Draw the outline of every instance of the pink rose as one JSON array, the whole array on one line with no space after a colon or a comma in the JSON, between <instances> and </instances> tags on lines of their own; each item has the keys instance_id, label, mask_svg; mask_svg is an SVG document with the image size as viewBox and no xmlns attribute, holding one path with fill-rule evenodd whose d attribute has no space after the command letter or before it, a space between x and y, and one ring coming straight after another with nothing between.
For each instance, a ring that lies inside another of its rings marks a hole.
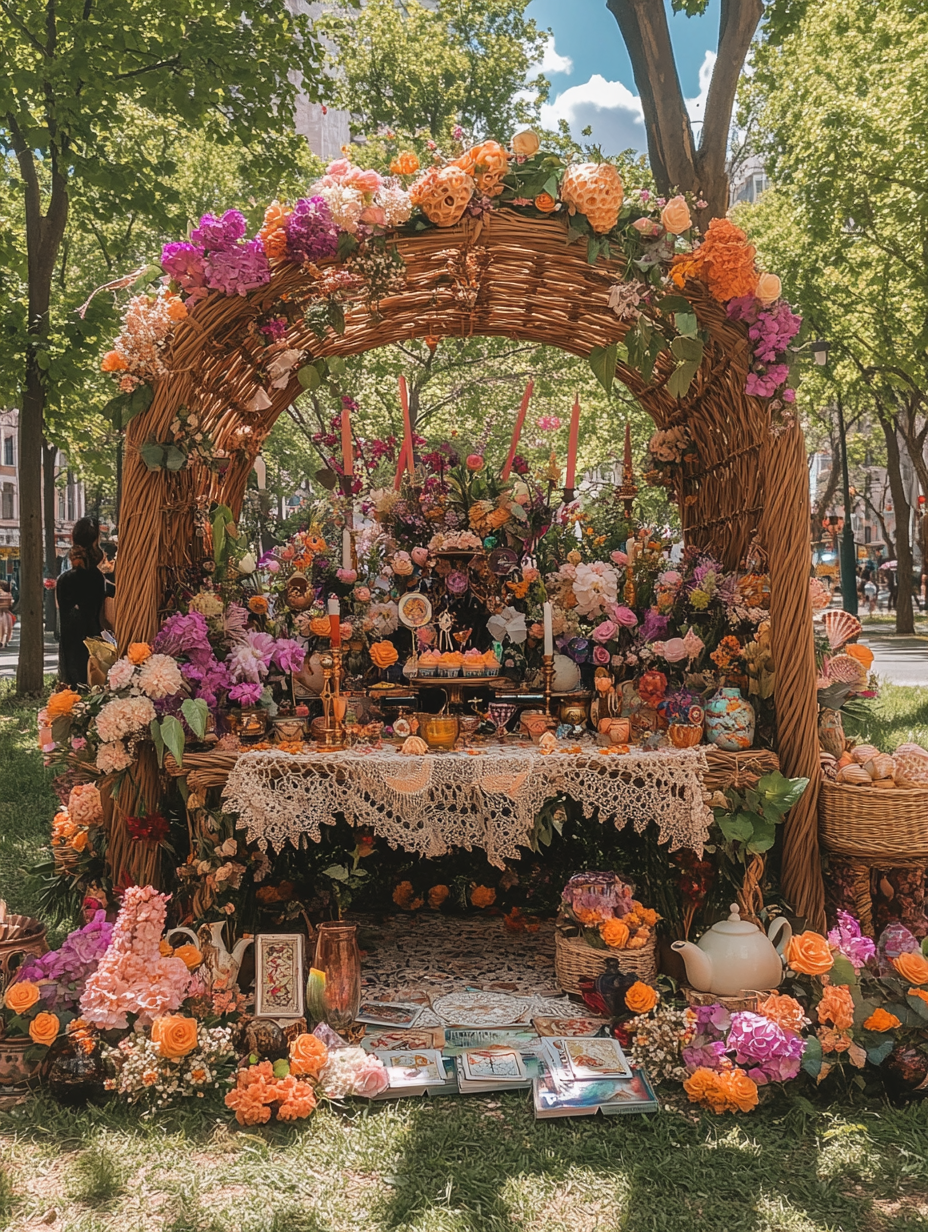
<instances>
[{"instance_id":1,"label":"pink rose","mask_svg":"<svg viewBox=\"0 0 928 1232\"><path fill-rule=\"evenodd\" d=\"M668 570L659 575L658 580L659 584L664 587L670 589L675 589L679 587L682 582L682 576L678 571Z\"/></svg>"},{"instance_id":2,"label":"pink rose","mask_svg":"<svg viewBox=\"0 0 928 1232\"><path fill-rule=\"evenodd\" d=\"M353 629L351 623L342 621L340 624L340 634L342 639L347 640L352 637Z\"/></svg>"},{"instance_id":3,"label":"pink rose","mask_svg":"<svg viewBox=\"0 0 928 1232\"><path fill-rule=\"evenodd\" d=\"M626 628L631 628L637 625L638 621L637 617L631 609L624 605L614 605L612 609L612 619L619 625Z\"/></svg>"},{"instance_id":4,"label":"pink rose","mask_svg":"<svg viewBox=\"0 0 928 1232\"><path fill-rule=\"evenodd\" d=\"M272 560L267 563L266 568L270 573L275 574L279 572L280 566L276 560Z\"/></svg>"},{"instance_id":5,"label":"pink rose","mask_svg":"<svg viewBox=\"0 0 928 1232\"><path fill-rule=\"evenodd\" d=\"M543 625L535 621L530 627L528 631L530 637L537 640L543 638L544 632Z\"/></svg>"},{"instance_id":6,"label":"pink rose","mask_svg":"<svg viewBox=\"0 0 928 1232\"><path fill-rule=\"evenodd\" d=\"M386 214L383 208L371 205L364 209L359 217L359 221L368 225L384 226L386 223Z\"/></svg>"},{"instance_id":7,"label":"pink rose","mask_svg":"<svg viewBox=\"0 0 928 1232\"><path fill-rule=\"evenodd\" d=\"M351 162L346 157L332 161L326 168L326 174L336 179L342 178L348 173L351 168Z\"/></svg>"},{"instance_id":8,"label":"pink rose","mask_svg":"<svg viewBox=\"0 0 928 1232\"><path fill-rule=\"evenodd\" d=\"M417 566L421 567L425 565L428 559L428 549L420 546L412 549L411 556L412 560Z\"/></svg>"},{"instance_id":9,"label":"pink rose","mask_svg":"<svg viewBox=\"0 0 928 1232\"><path fill-rule=\"evenodd\" d=\"M592 632L592 638L599 643L605 643L613 639L619 633L619 625L610 620L603 620Z\"/></svg>"},{"instance_id":10,"label":"pink rose","mask_svg":"<svg viewBox=\"0 0 928 1232\"><path fill-rule=\"evenodd\" d=\"M337 579L341 582L347 584L353 584L357 579L357 572L353 569L349 569L339 568L336 573Z\"/></svg>"},{"instance_id":11,"label":"pink rose","mask_svg":"<svg viewBox=\"0 0 928 1232\"><path fill-rule=\"evenodd\" d=\"M661 234L662 228L658 223L646 218L639 218L631 224L643 237L651 238Z\"/></svg>"},{"instance_id":12,"label":"pink rose","mask_svg":"<svg viewBox=\"0 0 928 1232\"><path fill-rule=\"evenodd\" d=\"M435 642L436 636L434 629L428 626L425 626L416 630L417 639L422 646L430 646Z\"/></svg>"},{"instance_id":13,"label":"pink rose","mask_svg":"<svg viewBox=\"0 0 928 1232\"><path fill-rule=\"evenodd\" d=\"M705 649L705 645L702 639L691 630L688 630L683 639L683 643L686 649L687 658L691 660L697 657Z\"/></svg>"},{"instance_id":14,"label":"pink rose","mask_svg":"<svg viewBox=\"0 0 928 1232\"><path fill-rule=\"evenodd\" d=\"M361 603L366 603L370 601L371 597L370 589L366 586L359 586L353 592L355 600Z\"/></svg>"},{"instance_id":15,"label":"pink rose","mask_svg":"<svg viewBox=\"0 0 928 1232\"><path fill-rule=\"evenodd\" d=\"M625 566L628 562L628 558L626 553L619 550L617 550L610 553L610 558L617 566Z\"/></svg>"},{"instance_id":16,"label":"pink rose","mask_svg":"<svg viewBox=\"0 0 928 1232\"><path fill-rule=\"evenodd\" d=\"M593 648L592 656L594 663L599 666L607 666L611 661L611 657L610 653L605 646L598 645Z\"/></svg>"},{"instance_id":17,"label":"pink rose","mask_svg":"<svg viewBox=\"0 0 928 1232\"><path fill-rule=\"evenodd\" d=\"M389 1088L389 1080L384 1064L379 1058L368 1055L365 1063L355 1068L351 1090L353 1094L360 1097L372 1098Z\"/></svg>"},{"instance_id":18,"label":"pink rose","mask_svg":"<svg viewBox=\"0 0 928 1232\"><path fill-rule=\"evenodd\" d=\"M485 464L485 460L481 455L475 454L467 455L466 461L466 465L469 470L476 472L482 470Z\"/></svg>"},{"instance_id":19,"label":"pink rose","mask_svg":"<svg viewBox=\"0 0 928 1232\"><path fill-rule=\"evenodd\" d=\"M682 638L673 638L666 641L663 645L662 655L668 663L674 663L688 657L686 644Z\"/></svg>"}]
</instances>

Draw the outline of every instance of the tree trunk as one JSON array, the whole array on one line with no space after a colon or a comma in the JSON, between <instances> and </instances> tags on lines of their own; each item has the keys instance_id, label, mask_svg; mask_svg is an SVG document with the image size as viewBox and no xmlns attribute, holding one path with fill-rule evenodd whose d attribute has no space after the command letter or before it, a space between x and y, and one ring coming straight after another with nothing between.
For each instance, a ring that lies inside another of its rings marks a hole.
<instances>
[{"instance_id":1,"label":"tree trunk","mask_svg":"<svg viewBox=\"0 0 928 1232\"><path fill-rule=\"evenodd\" d=\"M59 571L59 561L56 542L56 473L57 447L45 441L43 447L43 508L44 549L45 557L44 567L46 578L57 578ZM44 618L45 630L57 638L56 620L57 608L54 590L45 590L44 595Z\"/></svg>"},{"instance_id":2,"label":"tree trunk","mask_svg":"<svg viewBox=\"0 0 928 1232\"><path fill-rule=\"evenodd\" d=\"M913 562L909 523L910 509L901 468L901 459L895 419L887 420L881 416L880 421L886 442L887 454L887 470L895 513L897 574L898 589L896 613L896 634L914 635L913 590L912 578Z\"/></svg>"}]
</instances>

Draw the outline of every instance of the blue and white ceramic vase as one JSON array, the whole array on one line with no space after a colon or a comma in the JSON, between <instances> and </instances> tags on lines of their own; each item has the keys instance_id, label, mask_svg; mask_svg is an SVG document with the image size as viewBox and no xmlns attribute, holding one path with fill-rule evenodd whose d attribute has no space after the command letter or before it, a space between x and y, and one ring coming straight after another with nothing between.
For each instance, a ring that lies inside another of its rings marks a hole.
<instances>
[{"instance_id":1,"label":"blue and white ceramic vase","mask_svg":"<svg viewBox=\"0 0 928 1232\"><path fill-rule=\"evenodd\" d=\"M743 751L752 748L755 728L755 712L753 706L743 698L738 688L721 688L707 703L705 729L707 739L721 750L735 752Z\"/></svg>"}]
</instances>

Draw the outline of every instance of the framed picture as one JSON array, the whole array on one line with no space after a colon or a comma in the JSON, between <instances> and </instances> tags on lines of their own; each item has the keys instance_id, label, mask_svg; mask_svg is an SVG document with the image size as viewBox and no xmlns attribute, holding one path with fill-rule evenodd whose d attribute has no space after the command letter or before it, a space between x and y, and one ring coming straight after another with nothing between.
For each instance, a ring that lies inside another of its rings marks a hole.
<instances>
[{"instance_id":1,"label":"framed picture","mask_svg":"<svg viewBox=\"0 0 928 1232\"><path fill-rule=\"evenodd\" d=\"M303 952L304 938L302 934L258 934L256 943L255 1016L277 1019L289 1019L302 1017L304 1013L304 985Z\"/></svg>"}]
</instances>

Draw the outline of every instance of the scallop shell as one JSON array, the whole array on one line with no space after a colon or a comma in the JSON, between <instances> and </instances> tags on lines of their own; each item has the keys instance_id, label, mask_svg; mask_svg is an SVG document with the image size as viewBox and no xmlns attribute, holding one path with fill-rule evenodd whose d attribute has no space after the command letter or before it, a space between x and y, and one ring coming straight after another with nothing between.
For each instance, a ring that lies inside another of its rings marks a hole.
<instances>
[{"instance_id":1,"label":"scallop shell","mask_svg":"<svg viewBox=\"0 0 928 1232\"><path fill-rule=\"evenodd\" d=\"M874 746L867 744L863 744L857 746L851 750L851 757L854 762L861 765L880 755L880 751Z\"/></svg>"},{"instance_id":2,"label":"scallop shell","mask_svg":"<svg viewBox=\"0 0 928 1232\"><path fill-rule=\"evenodd\" d=\"M841 769L849 765L854 764L854 760L852 756L849 752L845 752L837 759L837 768Z\"/></svg>"},{"instance_id":3,"label":"scallop shell","mask_svg":"<svg viewBox=\"0 0 928 1232\"><path fill-rule=\"evenodd\" d=\"M405 741L400 750L401 754L410 755L424 755L428 753L428 745L423 739L417 736L411 735Z\"/></svg>"},{"instance_id":4,"label":"scallop shell","mask_svg":"<svg viewBox=\"0 0 928 1232\"><path fill-rule=\"evenodd\" d=\"M862 632L862 626L859 619L846 611L833 609L824 612L821 618L830 646L833 650L839 650Z\"/></svg>"},{"instance_id":5,"label":"scallop shell","mask_svg":"<svg viewBox=\"0 0 928 1232\"><path fill-rule=\"evenodd\" d=\"M828 679L832 682L844 683L856 688L862 688L867 683L867 670L859 661L847 654L838 654L827 661L825 668Z\"/></svg>"},{"instance_id":6,"label":"scallop shell","mask_svg":"<svg viewBox=\"0 0 928 1232\"><path fill-rule=\"evenodd\" d=\"M539 738L538 747L542 750L548 752L554 751L557 746L557 737L551 732L546 732Z\"/></svg>"},{"instance_id":7,"label":"scallop shell","mask_svg":"<svg viewBox=\"0 0 928 1232\"><path fill-rule=\"evenodd\" d=\"M898 786L913 789L923 789L928 787L928 753L918 745L909 743L898 746L895 755L896 770L894 776Z\"/></svg>"},{"instance_id":8,"label":"scallop shell","mask_svg":"<svg viewBox=\"0 0 928 1232\"><path fill-rule=\"evenodd\" d=\"M849 785L871 785L872 781L870 776L862 766L853 764L844 767L837 772L837 781Z\"/></svg>"},{"instance_id":9,"label":"scallop shell","mask_svg":"<svg viewBox=\"0 0 928 1232\"><path fill-rule=\"evenodd\" d=\"M892 757L881 753L865 762L863 767L873 781L893 778L895 770L895 763Z\"/></svg>"}]
</instances>

